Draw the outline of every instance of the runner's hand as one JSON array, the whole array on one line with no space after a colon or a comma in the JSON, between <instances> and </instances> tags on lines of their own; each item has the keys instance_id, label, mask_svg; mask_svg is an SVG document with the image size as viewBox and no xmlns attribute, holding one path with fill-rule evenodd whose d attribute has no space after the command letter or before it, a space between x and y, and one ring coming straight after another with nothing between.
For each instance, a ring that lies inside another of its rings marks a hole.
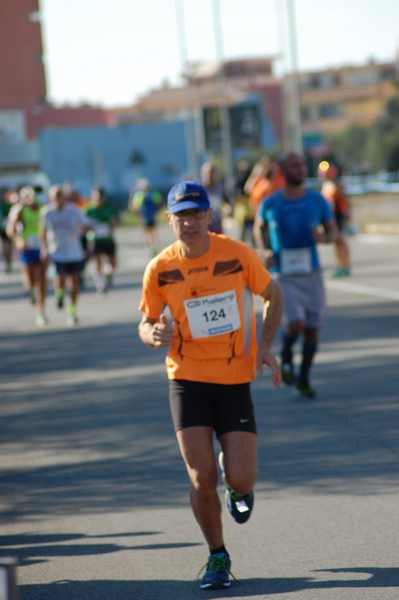
<instances>
[{"instance_id":1,"label":"runner's hand","mask_svg":"<svg viewBox=\"0 0 399 600\"><path fill-rule=\"evenodd\" d=\"M278 387L281 383L281 372L277 361L273 355L269 352L260 350L259 348L257 356L257 371L263 374L263 365L268 366L272 371L272 381L275 387Z\"/></svg>"},{"instance_id":2,"label":"runner's hand","mask_svg":"<svg viewBox=\"0 0 399 600\"><path fill-rule=\"evenodd\" d=\"M263 249L265 250L259 250L258 253L259 256L263 262L266 269L269 269L275 266L275 259L274 254L271 250L267 249Z\"/></svg>"},{"instance_id":3,"label":"runner's hand","mask_svg":"<svg viewBox=\"0 0 399 600\"><path fill-rule=\"evenodd\" d=\"M313 237L316 243L326 243L327 239L326 238L326 234L324 230L319 226L313 229Z\"/></svg>"},{"instance_id":4,"label":"runner's hand","mask_svg":"<svg viewBox=\"0 0 399 600\"><path fill-rule=\"evenodd\" d=\"M168 346L172 339L173 330L170 322L164 314L161 314L160 318L158 322L154 323L152 330L153 345L157 347Z\"/></svg>"}]
</instances>

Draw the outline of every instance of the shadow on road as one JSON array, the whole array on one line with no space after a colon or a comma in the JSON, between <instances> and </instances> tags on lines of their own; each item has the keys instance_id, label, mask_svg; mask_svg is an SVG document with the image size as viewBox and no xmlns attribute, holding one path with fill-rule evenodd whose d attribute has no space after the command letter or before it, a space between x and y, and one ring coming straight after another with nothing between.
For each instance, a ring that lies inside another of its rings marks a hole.
<instances>
[{"instance_id":1,"label":"shadow on road","mask_svg":"<svg viewBox=\"0 0 399 600\"><path fill-rule=\"evenodd\" d=\"M20 587L21 600L77 600L88 598L92 600L124 600L128 598L134 598L138 600L153 600L157 598L168 598L172 597L177 600L196 597L201 598L241 598L258 596L263 598L277 594L286 594L306 590L322 590L331 589L342 590L393 587L399 587L399 568L389 568L362 567L358 568L326 569L319 573L336 574L348 573L348 579L338 579L315 580L311 577L295 578L267 578L245 579L233 583L229 589L224 591L206 592L200 591L196 582L179 581L175 580L112 581L108 580L86 581L60 581L49 584L25 585ZM368 578L357 579L355 575L368 576Z\"/></svg>"},{"instance_id":2,"label":"shadow on road","mask_svg":"<svg viewBox=\"0 0 399 600\"><path fill-rule=\"evenodd\" d=\"M0 425L2 449L0 483L6 501L0 514L0 522L90 512L122 511L142 507L187 505L187 481L176 446L169 415L166 380L162 365L164 353L145 348L137 338L137 323L124 322L97 327L89 327L68 331L49 331L1 336L3 386ZM289 485L310 487L324 493L386 493L398 486L399 475L397 465L399 451L397 385L397 357L382 344L377 355L372 350L379 338L395 341L398 332L392 326L392 316L398 316L398 305L383 304L384 316L379 316L377 327L373 321L383 310L377 303L358 307L341 307L331 310L321 349L342 341L349 349L356 343L367 351L349 361L347 357L316 365L314 376L320 399L313 403L300 403L291 389L272 390L269 376L258 379L253 388L259 429L260 470L258 484L271 490ZM38 461L30 462L31 452L45 455Z\"/></svg>"},{"instance_id":3,"label":"shadow on road","mask_svg":"<svg viewBox=\"0 0 399 600\"><path fill-rule=\"evenodd\" d=\"M189 542L141 544L131 545L112 543L101 543L93 540L102 540L107 538L128 540L130 538L158 535L162 532L142 531L136 532L115 533L103 535L69 534L26 534L6 536L0 536L0 557L7 556L11 553L17 560L19 566L24 567L34 564L45 563L49 559L60 557L79 557L101 555L123 551L152 550L167 550L179 548L187 548L202 545L199 543Z\"/></svg>"}]
</instances>

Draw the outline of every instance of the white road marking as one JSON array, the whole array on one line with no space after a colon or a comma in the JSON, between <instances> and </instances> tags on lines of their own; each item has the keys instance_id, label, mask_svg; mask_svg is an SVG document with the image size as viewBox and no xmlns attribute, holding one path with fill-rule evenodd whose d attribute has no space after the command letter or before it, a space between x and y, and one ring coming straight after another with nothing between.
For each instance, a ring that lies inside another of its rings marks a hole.
<instances>
[{"instance_id":1,"label":"white road marking","mask_svg":"<svg viewBox=\"0 0 399 600\"><path fill-rule=\"evenodd\" d=\"M383 244L387 245L394 244L399 244L399 235L395 235L373 234L369 234L355 234L357 235L353 238L358 242L369 244L369 243L374 244Z\"/></svg>"},{"instance_id":2,"label":"white road marking","mask_svg":"<svg viewBox=\"0 0 399 600\"><path fill-rule=\"evenodd\" d=\"M347 282L337 281L328 281L326 284L329 289L345 292L371 296L372 297L382 298L390 300L399 300L399 292L392 290L378 287L374 286L368 286L359 284L355 284Z\"/></svg>"}]
</instances>

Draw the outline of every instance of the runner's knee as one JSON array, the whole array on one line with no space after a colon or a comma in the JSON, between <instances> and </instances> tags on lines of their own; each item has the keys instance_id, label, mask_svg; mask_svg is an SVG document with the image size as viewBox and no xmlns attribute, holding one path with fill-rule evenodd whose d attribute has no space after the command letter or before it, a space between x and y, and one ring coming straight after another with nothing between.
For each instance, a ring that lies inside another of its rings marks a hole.
<instances>
[{"instance_id":1,"label":"runner's knee","mask_svg":"<svg viewBox=\"0 0 399 600\"><path fill-rule=\"evenodd\" d=\"M318 329L316 328L306 327L304 330L304 338L305 340L310 342L317 343L318 339Z\"/></svg>"},{"instance_id":2,"label":"runner's knee","mask_svg":"<svg viewBox=\"0 0 399 600\"><path fill-rule=\"evenodd\" d=\"M255 472L251 473L244 473L240 472L242 473L237 473L226 475L226 481L229 487L237 493L242 495L247 494L252 490L255 484L256 476Z\"/></svg>"},{"instance_id":3,"label":"runner's knee","mask_svg":"<svg viewBox=\"0 0 399 600\"><path fill-rule=\"evenodd\" d=\"M293 321L289 323L287 327L287 331L288 335L299 335L303 333L305 329L305 325L304 321L300 320L296 321Z\"/></svg>"},{"instance_id":4,"label":"runner's knee","mask_svg":"<svg viewBox=\"0 0 399 600\"><path fill-rule=\"evenodd\" d=\"M203 468L205 469L196 470L190 469L189 473L192 486L195 492L199 494L204 495L211 493L214 493L217 485L217 472L215 468Z\"/></svg>"}]
</instances>

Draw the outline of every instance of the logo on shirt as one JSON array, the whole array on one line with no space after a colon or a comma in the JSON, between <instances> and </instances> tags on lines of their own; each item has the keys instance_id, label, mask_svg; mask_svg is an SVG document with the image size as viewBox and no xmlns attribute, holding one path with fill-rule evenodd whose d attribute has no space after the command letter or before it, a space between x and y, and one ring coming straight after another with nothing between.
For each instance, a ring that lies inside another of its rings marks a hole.
<instances>
[{"instance_id":1,"label":"logo on shirt","mask_svg":"<svg viewBox=\"0 0 399 600\"><path fill-rule=\"evenodd\" d=\"M216 276L223 276L230 275L244 270L239 259L232 259L234 260L220 262L216 262L214 266L213 275Z\"/></svg>"},{"instance_id":2,"label":"logo on shirt","mask_svg":"<svg viewBox=\"0 0 399 600\"><path fill-rule=\"evenodd\" d=\"M179 269L174 270L161 272L158 275L158 284L161 288L166 285L175 284L184 281L184 277Z\"/></svg>"},{"instance_id":3,"label":"logo on shirt","mask_svg":"<svg viewBox=\"0 0 399 600\"><path fill-rule=\"evenodd\" d=\"M192 268L188 270L188 274L190 275L194 273L197 273L204 272L208 271L208 266L201 266L203 267L198 267Z\"/></svg>"}]
</instances>

